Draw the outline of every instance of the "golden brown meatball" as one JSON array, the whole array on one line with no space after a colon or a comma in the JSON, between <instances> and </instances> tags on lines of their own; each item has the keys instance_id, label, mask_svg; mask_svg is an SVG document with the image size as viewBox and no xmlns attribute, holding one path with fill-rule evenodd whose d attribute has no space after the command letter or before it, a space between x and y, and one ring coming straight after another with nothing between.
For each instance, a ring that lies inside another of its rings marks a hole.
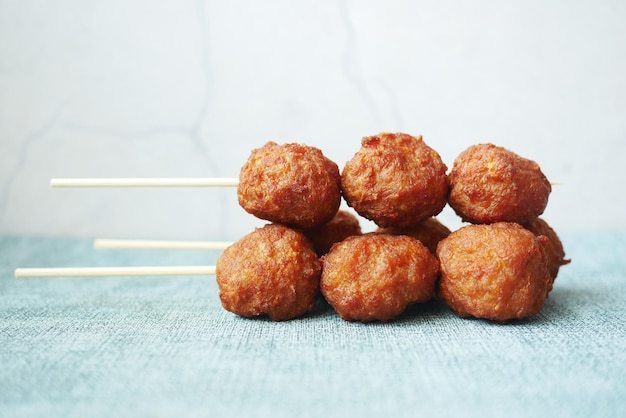
<instances>
[{"instance_id":1,"label":"golden brown meatball","mask_svg":"<svg viewBox=\"0 0 626 418\"><path fill-rule=\"evenodd\" d=\"M439 269L437 260L422 243L408 236L397 236L382 234L371 233L363 235L350 237L334 245L328 254L322 258L323 270L321 281L321 292L328 302L344 320L353 321L388 321L400 315L410 304L429 301L434 295L434 288Z\"/></svg>"},{"instance_id":2,"label":"golden brown meatball","mask_svg":"<svg viewBox=\"0 0 626 418\"><path fill-rule=\"evenodd\" d=\"M279 224L269 224L247 235L226 249L216 262L216 276L222 305L227 310L241 316L248 317L267 315L273 320L280 321L295 318L314 309L319 292L319 283L321 271L321 264L310 244L303 234Z\"/></svg>"},{"instance_id":3,"label":"golden brown meatball","mask_svg":"<svg viewBox=\"0 0 626 418\"><path fill-rule=\"evenodd\" d=\"M307 228L323 224L331 220L339 208L341 197L339 169L336 164L324 156L320 150L314 147L298 144L279 145L273 142L269 142L261 148L253 150L249 158L240 171L238 191L237 192L239 204L248 212L260 218L294 227Z\"/></svg>"},{"instance_id":4,"label":"golden brown meatball","mask_svg":"<svg viewBox=\"0 0 626 418\"><path fill-rule=\"evenodd\" d=\"M521 157L507 149L490 144L480 144L469 147L456 158L449 176L450 185L449 204L464 221L475 223L513 222L523 224L531 221L542 214L547 204L552 187L536 162Z\"/></svg>"},{"instance_id":5,"label":"golden brown meatball","mask_svg":"<svg viewBox=\"0 0 626 418\"><path fill-rule=\"evenodd\" d=\"M566 260L563 245L555 231L550 227L546 221L540 218L538 218L525 225L525 228L531 231L537 236L543 235L549 239L545 249L546 260L549 273L553 280L557 277L560 267L571 262L571 260Z\"/></svg>"},{"instance_id":6,"label":"golden brown meatball","mask_svg":"<svg viewBox=\"0 0 626 418\"><path fill-rule=\"evenodd\" d=\"M438 285L437 295L458 315L462 317L472 316L502 322L530 317L538 313L544 304L551 286L552 281L547 268L544 253L547 237L536 237L533 233L514 223L495 223L488 225L471 225L460 228L439 243L437 252L441 268L441 278Z\"/></svg>"},{"instance_id":7,"label":"golden brown meatball","mask_svg":"<svg viewBox=\"0 0 626 418\"><path fill-rule=\"evenodd\" d=\"M345 199L360 215L375 222L378 226L385 227L395 226L400 227L409 227L439 213L445 207L448 191L447 170L438 153L424 143L421 136L415 137L401 133L382 133L378 135L363 138L361 148L345 166L342 173L341 183Z\"/></svg>"},{"instance_id":8,"label":"golden brown meatball","mask_svg":"<svg viewBox=\"0 0 626 418\"><path fill-rule=\"evenodd\" d=\"M435 255L438 243L452 232L435 217L431 217L414 226L406 228L391 227L389 228L378 228L376 232L397 235L407 235L419 240L421 242Z\"/></svg>"},{"instance_id":9,"label":"golden brown meatball","mask_svg":"<svg viewBox=\"0 0 626 418\"><path fill-rule=\"evenodd\" d=\"M350 236L357 235L361 235L361 228L357 217L347 211L339 210L331 221L320 226L301 230L309 240L316 252L320 257L329 251L333 244L341 241Z\"/></svg>"}]
</instances>

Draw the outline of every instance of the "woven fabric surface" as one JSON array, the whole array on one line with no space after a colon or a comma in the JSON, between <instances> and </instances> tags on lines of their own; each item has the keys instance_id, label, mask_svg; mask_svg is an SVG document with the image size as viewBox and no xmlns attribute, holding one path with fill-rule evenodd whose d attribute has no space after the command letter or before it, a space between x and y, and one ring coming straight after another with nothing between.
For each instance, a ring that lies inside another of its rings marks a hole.
<instances>
[{"instance_id":1,"label":"woven fabric surface","mask_svg":"<svg viewBox=\"0 0 626 418\"><path fill-rule=\"evenodd\" d=\"M93 250L88 240L0 237L0 417L38 416L89 417L253 416L292 417L388 416L551 417L626 416L626 233L579 233L562 236L571 265L563 267L541 314L529 320L501 326L484 320L459 319L437 300L411 309L393 323L346 323L326 306L301 319L278 323L263 319L244 319L222 310L214 277L168 277L15 279L12 271L17 267L104 265L152 265L215 264L215 252Z\"/></svg>"}]
</instances>

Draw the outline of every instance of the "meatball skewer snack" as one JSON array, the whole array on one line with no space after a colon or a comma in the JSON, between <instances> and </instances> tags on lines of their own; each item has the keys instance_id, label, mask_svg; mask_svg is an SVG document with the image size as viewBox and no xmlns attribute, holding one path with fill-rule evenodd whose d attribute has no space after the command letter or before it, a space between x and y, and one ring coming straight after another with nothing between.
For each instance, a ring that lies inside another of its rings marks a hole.
<instances>
[{"instance_id":1,"label":"meatball skewer snack","mask_svg":"<svg viewBox=\"0 0 626 418\"><path fill-rule=\"evenodd\" d=\"M271 141L252 151L237 178L209 179L52 179L52 187L237 187L238 202L245 211L271 223L248 234L234 243L176 241L96 240L95 248L166 248L224 250L214 266L109 267L16 269L15 277L173 275L215 275L223 308L242 317L266 316L275 321L291 320L314 310L321 295L347 321L389 321L395 319L411 305L426 302L437 295L457 314L503 322L537 315L549 293L560 266L569 263L554 231L538 218L546 207L551 185L535 163L493 144L481 144L468 148L455 161L449 176L439 155L419 137L386 132L361 139L361 148L341 171L316 148L300 144L279 145ZM452 232L434 218L448 202L463 220L475 223ZM339 210L342 195L355 212L379 225L379 231L363 235L357 218L348 212Z\"/></svg>"},{"instance_id":2,"label":"meatball skewer snack","mask_svg":"<svg viewBox=\"0 0 626 418\"><path fill-rule=\"evenodd\" d=\"M242 208L258 218L299 228L310 228L319 226L331 220L338 210L341 202L341 179L338 166L323 155L321 151L315 147L293 143L279 145L274 142L268 142L263 147L253 150L250 156L241 169L239 178L169 179L165 178L157 179L142 178L136 179L123 178L117 179L51 179L51 187L237 187L238 201Z\"/></svg>"}]
</instances>

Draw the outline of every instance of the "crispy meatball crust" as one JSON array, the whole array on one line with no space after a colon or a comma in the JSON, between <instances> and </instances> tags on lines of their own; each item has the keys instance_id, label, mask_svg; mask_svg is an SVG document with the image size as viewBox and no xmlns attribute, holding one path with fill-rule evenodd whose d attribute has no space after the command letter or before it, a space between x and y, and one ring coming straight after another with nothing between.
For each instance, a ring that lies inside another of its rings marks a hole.
<instances>
[{"instance_id":1,"label":"crispy meatball crust","mask_svg":"<svg viewBox=\"0 0 626 418\"><path fill-rule=\"evenodd\" d=\"M547 268L544 252L547 237L536 237L533 233L514 223L495 223L488 225L471 225L460 228L439 243L437 251L441 268L441 278L438 285L437 294L456 314L462 317L472 316L502 322L530 317L538 313L546 300L552 281Z\"/></svg>"},{"instance_id":2,"label":"crispy meatball crust","mask_svg":"<svg viewBox=\"0 0 626 418\"><path fill-rule=\"evenodd\" d=\"M552 186L535 162L521 157L507 149L490 144L478 144L468 148L456 158L449 176L450 188L448 203L464 221L475 223L512 222L523 224L531 221L544 212Z\"/></svg>"},{"instance_id":3,"label":"crispy meatball crust","mask_svg":"<svg viewBox=\"0 0 626 418\"><path fill-rule=\"evenodd\" d=\"M419 240L421 242L434 254L436 254L436 249L439 242L451 233L450 229L445 226L436 217L431 217L414 226L406 228L391 227L389 228L378 228L376 232L397 235L407 235Z\"/></svg>"},{"instance_id":4,"label":"crispy meatball crust","mask_svg":"<svg viewBox=\"0 0 626 418\"><path fill-rule=\"evenodd\" d=\"M330 221L338 210L341 201L340 176L338 166L323 155L321 151L314 147L294 143L279 145L274 142L269 142L262 147L254 150L240 171L237 195L239 203L247 212L259 218L299 228L310 228Z\"/></svg>"},{"instance_id":5,"label":"crispy meatball crust","mask_svg":"<svg viewBox=\"0 0 626 418\"><path fill-rule=\"evenodd\" d=\"M361 235L362 231L357 217L347 211L339 210L330 222L317 227L304 229L302 231L313 246L317 254L321 257L329 251L333 244L341 241L350 236L357 235Z\"/></svg>"},{"instance_id":6,"label":"crispy meatball crust","mask_svg":"<svg viewBox=\"0 0 626 418\"><path fill-rule=\"evenodd\" d=\"M363 137L361 148L345 166L342 172L341 183L345 199L360 215L375 222L379 227L409 227L439 213L445 207L448 191L447 168L436 151L425 144L421 136L415 137L401 133L382 133L378 135Z\"/></svg>"},{"instance_id":7,"label":"crispy meatball crust","mask_svg":"<svg viewBox=\"0 0 626 418\"><path fill-rule=\"evenodd\" d=\"M439 271L438 261L423 244L411 237L371 233L350 237L332 247L329 253L322 258L323 270L321 281L321 292L328 302L345 321L388 321L398 317L410 304L426 302L434 296L434 287Z\"/></svg>"},{"instance_id":8,"label":"crispy meatball crust","mask_svg":"<svg viewBox=\"0 0 626 418\"><path fill-rule=\"evenodd\" d=\"M288 320L314 310L319 292L319 283L321 271L321 263L307 239L301 233L279 224L271 224L255 230L227 248L219 258L216 265L216 278L219 288L219 293L222 305L227 310L241 316L250 317L265 315L276 321Z\"/></svg>"},{"instance_id":9,"label":"crispy meatball crust","mask_svg":"<svg viewBox=\"0 0 626 418\"><path fill-rule=\"evenodd\" d=\"M536 218L536 219L525 225L525 227L537 236L544 236L548 238L548 242L545 248L545 254L549 273L553 280L557 277L560 267L571 262L571 260L565 258L565 252L561 241L556 233L549 225L546 221L540 218Z\"/></svg>"}]
</instances>

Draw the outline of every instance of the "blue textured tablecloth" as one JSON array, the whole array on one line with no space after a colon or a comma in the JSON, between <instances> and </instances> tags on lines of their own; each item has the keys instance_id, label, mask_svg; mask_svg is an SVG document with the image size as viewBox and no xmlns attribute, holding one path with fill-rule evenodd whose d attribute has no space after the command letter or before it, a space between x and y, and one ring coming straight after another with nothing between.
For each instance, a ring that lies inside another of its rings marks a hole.
<instances>
[{"instance_id":1,"label":"blue textured tablecloth","mask_svg":"<svg viewBox=\"0 0 626 418\"><path fill-rule=\"evenodd\" d=\"M129 251L93 250L89 240L2 237L0 241L0 416L4 417L237 416L307 417L428 416L626 417L626 233L577 233L562 236L571 264L563 267L542 313L532 320L506 325L457 318L442 304L436 301L414 308L396 322L367 324L343 322L333 311L325 308L305 318L278 323L263 319L243 319L221 309L214 277L167 277L15 279L12 271L17 267L101 265L214 264L217 254L208 252Z\"/></svg>"}]
</instances>

